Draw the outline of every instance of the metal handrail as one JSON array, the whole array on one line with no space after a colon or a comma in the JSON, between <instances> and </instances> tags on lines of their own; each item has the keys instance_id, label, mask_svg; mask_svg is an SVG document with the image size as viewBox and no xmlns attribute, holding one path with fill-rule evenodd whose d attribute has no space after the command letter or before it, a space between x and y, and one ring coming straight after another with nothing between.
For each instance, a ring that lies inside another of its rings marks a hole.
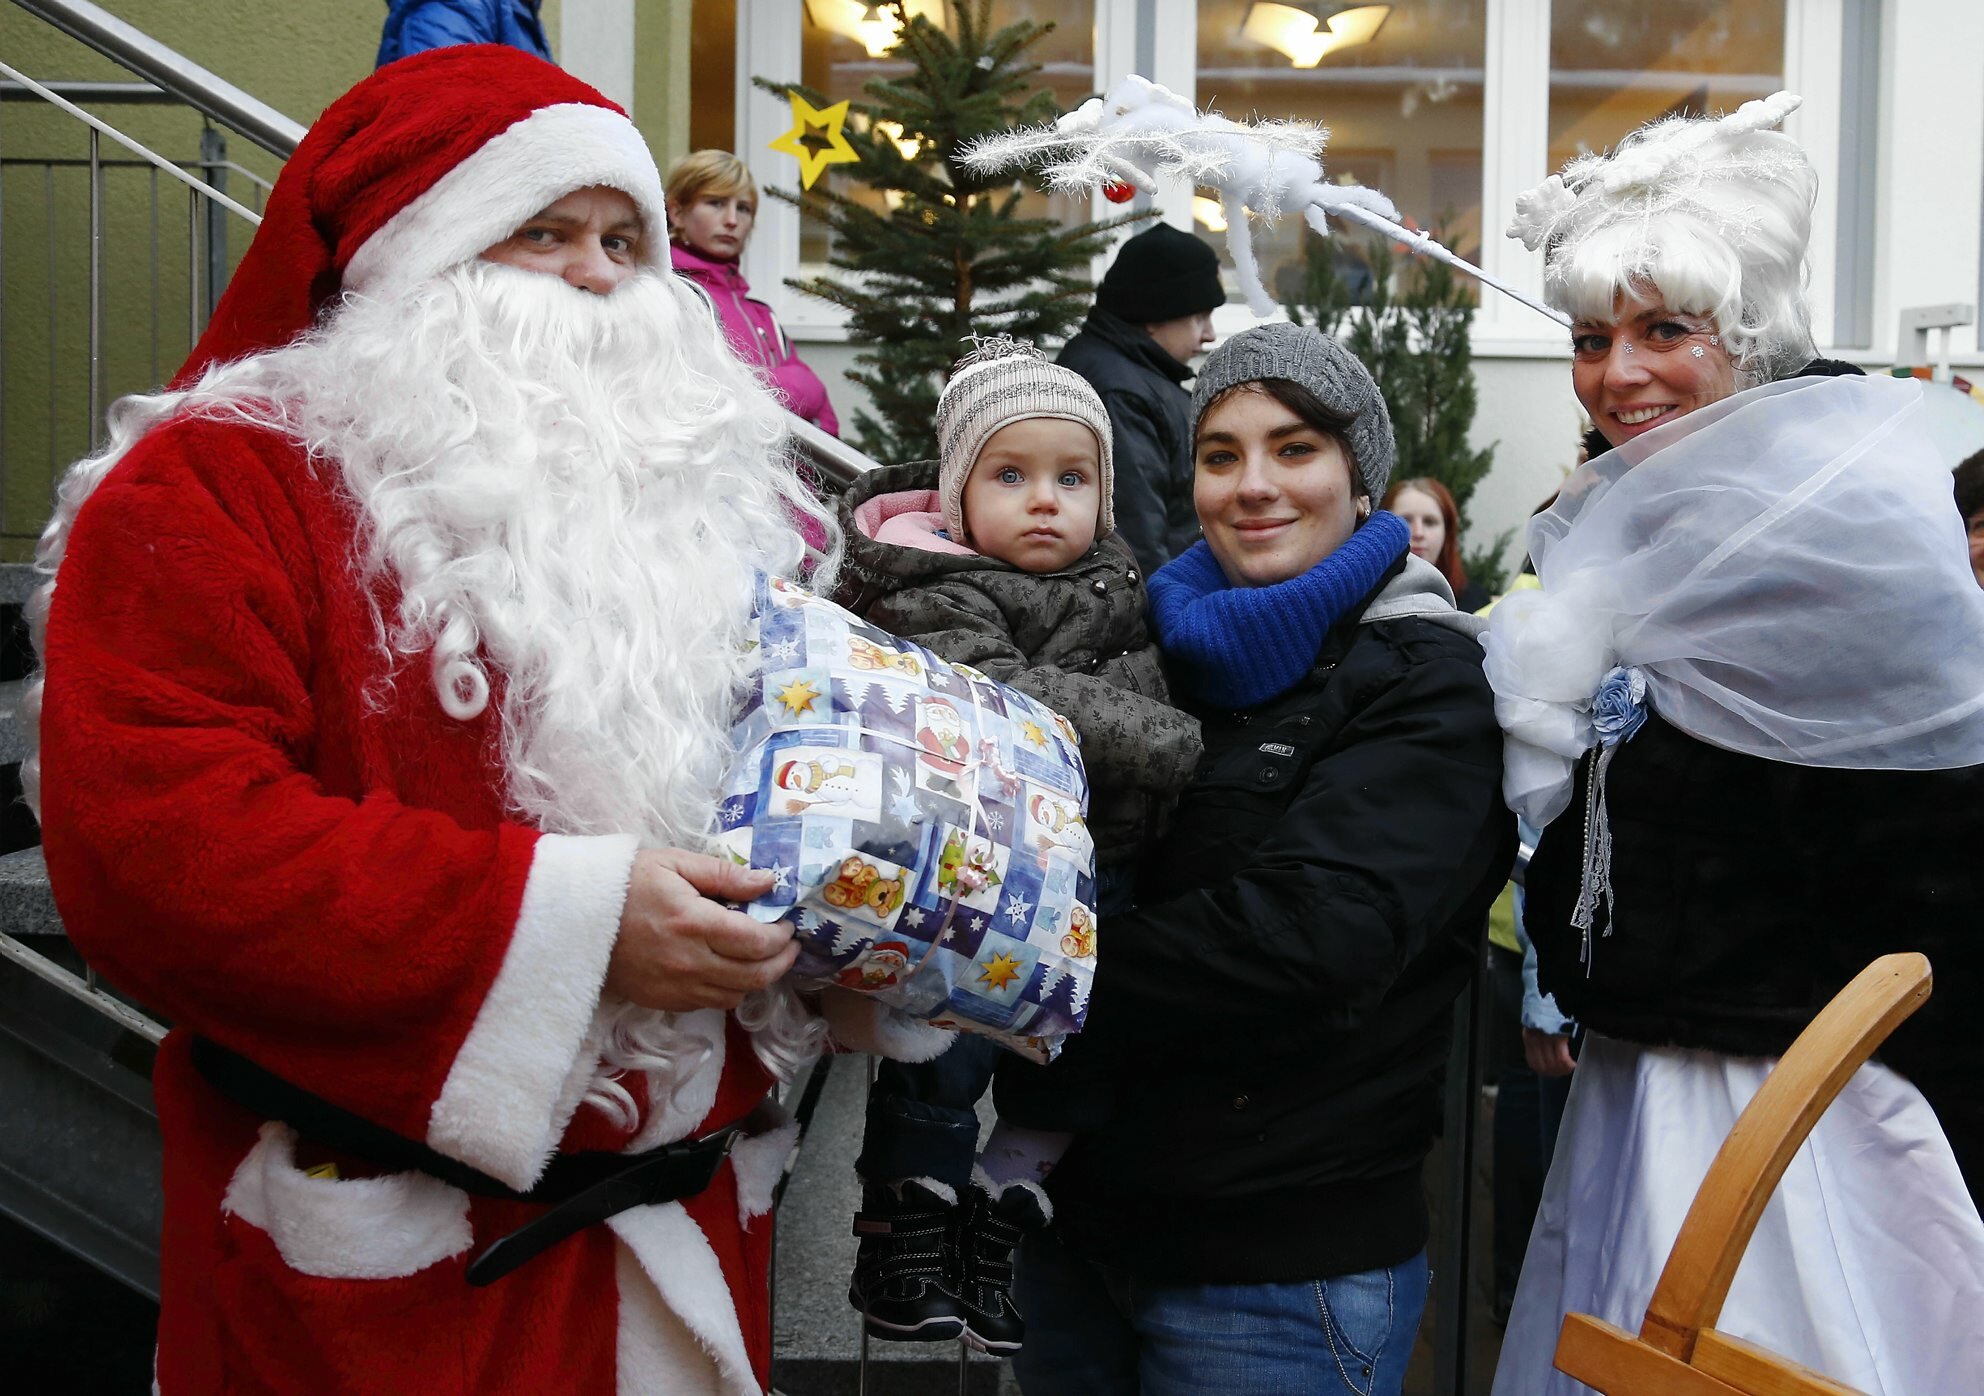
<instances>
[{"instance_id":1,"label":"metal handrail","mask_svg":"<svg viewBox=\"0 0 1984 1396\"><path fill-rule=\"evenodd\" d=\"M787 425L796 447L815 467L821 477L821 483L837 490L844 489L869 471L879 468L879 462L795 414L787 412Z\"/></svg>"},{"instance_id":2,"label":"metal handrail","mask_svg":"<svg viewBox=\"0 0 1984 1396\"><path fill-rule=\"evenodd\" d=\"M85 1004L128 1031L135 1033L155 1045L163 1041L168 1028L95 986L93 971L89 979L77 975L41 955L13 936L0 932L0 959L16 964L51 986Z\"/></svg>"},{"instance_id":3,"label":"metal handrail","mask_svg":"<svg viewBox=\"0 0 1984 1396\"><path fill-rule=\"evenodd\" d=\"M13 0L16 5L280 158L287 159L303 136L305 127L88 0Z\"/></svg>"},{"instance_id":4,"label":"metal handrail","mask_svg":"<svg viewBox=\"0 0 1984 1396\"><path fill-rule=\"evenodd\" d=\"M137 141L78 107L42 84L0 61L0 72L19 83L28 91L88 125L94 134L106 135L152 165L258 227L261 217L209 184L188 174L175 163L159 156ZM93 153L91 163L93 169L101 164Z\"/></svg>"},{"instance_id":5,"label":"metal handrail","mask_svg":"<svg viewBox=\"0 0 1984 1396\"><path fill-rule=\"evenodd\" d=\"M181 104L179 98L148 82L77 81L49 81L42 86L74 102L89 102L99 104ZM33 101L42 100L39 94L20 84L8 81L0 81L0 101Z\"/></svg>"}]
</instances>

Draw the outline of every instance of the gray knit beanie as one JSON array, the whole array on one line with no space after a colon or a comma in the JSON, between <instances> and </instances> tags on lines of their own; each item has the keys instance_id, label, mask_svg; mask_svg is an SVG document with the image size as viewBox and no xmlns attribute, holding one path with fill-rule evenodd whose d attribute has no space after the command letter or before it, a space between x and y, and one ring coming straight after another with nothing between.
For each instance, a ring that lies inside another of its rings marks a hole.
<instances>
[{"instance_id":1,"label":"gray knit beanie","mask_svg":"<svg viewBox=\"0 0 1984 1396\"><path fill-rule=\"evenodd\" d=\"M1346 434L1353 466L1374 504L1382 498L1394 464L1395 447L1391 423L1383 398L1365 366L1336 340L1311 327L1275 323L1248 328L1214 348L1198 374L1192 396L1193 435L1208 408L1222 393L1240 384L1269 379L1285 379L1310 390L1328 410L1349 420Z\"/></svg>"},{"instance_id":2,"label":"gray knit beanie","mask_svg":"<svg viewBox=\"0 0 1984 1396\"><path fill-rule=\"evenodd\" d=\"M1100 498L1096 537L1101 538L1114 530L1112 435L1107 412L1093 387L1074 371L1046 361L1035 346L1001 335L982 339L979 348L959 361L939 399L935 416L940 455L940 495L946 530L954 541L967 541L962 505L963 488L986 441L1003 426L1023 419L1044 417L1072 421L1088 427L1098 441Z\"/></svg>"}]
</instances>

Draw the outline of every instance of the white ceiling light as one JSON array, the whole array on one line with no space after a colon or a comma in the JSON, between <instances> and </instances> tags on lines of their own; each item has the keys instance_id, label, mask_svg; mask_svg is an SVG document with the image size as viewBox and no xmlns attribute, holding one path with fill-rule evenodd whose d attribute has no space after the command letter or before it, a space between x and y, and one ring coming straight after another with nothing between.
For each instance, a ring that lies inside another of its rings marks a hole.
<instances>
[{"instance_id":1,"label":"white ceiling light","mask_svg":"<svg viewBox=\"0 0 1984 1396\"><path fill-rule=\"evenodd\" d=\"M1296 68L1314 68L1330 53L1373 40L1391 12L1390 4L1373 4L1336 8L1320 15L1315 8L1257 0L1248 9L1241 31L1244 37L1286 55Z\"/></svg>"},{"instance_id":2,"label":"white ceiling light","mask_svg":"<svg viewBox=\"0 0 1984 1396\"><path fill-rule=\"evenodd\" d=\"M857 0L806 0L806 9L811 22L817 27L861 43L870 57L884 57L900 41L902 24L893 6L861 3ZM940 27L944 23L943 0L907 0L903 7L910 17L921 15Z\"/></svg>"}]
</instances>

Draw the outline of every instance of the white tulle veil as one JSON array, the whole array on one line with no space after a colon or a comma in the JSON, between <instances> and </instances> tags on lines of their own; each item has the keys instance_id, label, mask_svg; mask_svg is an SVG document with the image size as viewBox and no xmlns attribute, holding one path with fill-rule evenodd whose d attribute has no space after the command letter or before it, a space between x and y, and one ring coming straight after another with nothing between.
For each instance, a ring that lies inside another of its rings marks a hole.
<instances>
[{"instance_id":1,"label":"white tulle veil","mask_svg":"<svg viewBox=\"0 0 1984 1396\"><path fill-rule=\"evenodd\" d=\"M1970 572L1950 476L1918 424L1922 387L1885 377L1785 379L1736 394L1603 453L1573 474L1555 505L1532 521L1527 538L1543 590L1510 595L1495 608L1484 644L1506 742L1505 797L1537 828L1559 815L1569 801L1575 760L1594 743L1590 699L1610 668L1627 665L1644 671L1651 706L1668 722L1702 742L1765 758L1810 766L1922 770L1984 765L1984 594Z\"/></svg>"}]
</instances>

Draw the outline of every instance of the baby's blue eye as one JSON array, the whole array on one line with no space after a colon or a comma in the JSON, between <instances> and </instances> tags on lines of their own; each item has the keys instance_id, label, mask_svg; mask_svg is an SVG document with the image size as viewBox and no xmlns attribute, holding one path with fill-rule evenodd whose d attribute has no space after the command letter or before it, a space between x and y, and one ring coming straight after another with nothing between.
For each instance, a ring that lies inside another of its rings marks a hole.
<instances>
[{"instance_id":1,"label":"baby's blue eye","mask_svg":"<svg viewBox=\"0 0 1984 1396\"><path fill-rule=\"evenodd\" d=\"M998 474L997 479L1002 483L1009 485L1023 483L1023 475L1017 468L1008 466L1001 469Z\"/></svg>"}]
</instances>

